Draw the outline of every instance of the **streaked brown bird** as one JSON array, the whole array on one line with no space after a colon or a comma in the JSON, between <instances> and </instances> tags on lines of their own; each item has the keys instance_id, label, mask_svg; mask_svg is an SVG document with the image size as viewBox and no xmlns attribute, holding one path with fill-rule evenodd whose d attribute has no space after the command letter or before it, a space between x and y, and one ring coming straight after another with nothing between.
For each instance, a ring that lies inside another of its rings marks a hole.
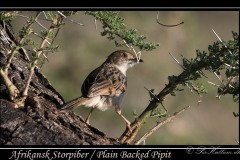
<instances>
[{"instance_id":1,"label":"streaked brown bird","mask_svg":"<svg viewBox=\"0 0 240 160\"><path fill-rule=\"evenodd\" d=\"M87 77L84 81L81 88L82 96L72 100L60 106L60 109L71 109L75 107L83 105L87 107L92 107L85 121L89 124L89 121L91 114L95 108L104 111L112 106L115 107L116 112L126 123L128 128L131 129L130 125L131 123L122 115L121 110L121 105L124 94L127 88L127 80L126 71L130 68L136 65L138 61L134 54L130 52L123 50L119 50L110 54L102 65L92 71ZM139 62L143 62L140 58Z\"/></svg>"}]
</instances>

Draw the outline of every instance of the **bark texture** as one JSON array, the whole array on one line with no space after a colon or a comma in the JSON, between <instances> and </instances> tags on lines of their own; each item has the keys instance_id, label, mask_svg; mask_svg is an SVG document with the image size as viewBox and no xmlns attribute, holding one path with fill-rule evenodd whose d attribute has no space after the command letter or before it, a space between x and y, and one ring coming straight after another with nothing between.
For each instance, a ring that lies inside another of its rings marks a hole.
<instances>
[{"instance_id":1,"label":"bark texture","mask_svg":"<svg viewBox=\"0 0 240 160\"><path fill-rule=\"evenodd\" d=\"M1 76L0 79L0 121L1 125L0 127L1 131L0 136L0 145L109 145L120 144L116 139L106 137L104 133L93 127L86 124L81 117L71 112L61 111L57 108L63 101L63 99L59 93L54 89L47 79L41 72L40 69L35 69L26 101L24 106L19 108L14 108L15 104L9 100L8 91ZM21 48L13 59L8 72L8 76L21 93L24 89L29 72L29 68L28 67L29 63L25 56L24 52ZM5 32L5 36L9 38L8 42L0 38L0 67L5 66L8 58L11 47L18 43L18 40L14 34L10 25L0 21L0 29Z\"/></svg>"}]
</instances>

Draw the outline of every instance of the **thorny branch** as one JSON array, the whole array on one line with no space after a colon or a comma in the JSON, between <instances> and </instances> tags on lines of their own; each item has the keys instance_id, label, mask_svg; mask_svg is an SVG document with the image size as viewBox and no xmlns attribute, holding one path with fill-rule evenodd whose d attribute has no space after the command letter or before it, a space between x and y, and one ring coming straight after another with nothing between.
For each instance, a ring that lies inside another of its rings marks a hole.
<instances>
[{"instance_id":1,"label":"thorny branch","mask_svg":"<svg viewBox=\"0 0 240 160\"><path fill-rule=\"evenodd\" d=\"M25 100L28 94L29 87L32 77L34 73L34 70L37 65L38 61L41 56L45 57L47 59L44 48L47 42L48 43L50 47L51 46L58 33L59 29L55 34L55 36L52 36L54 28L58 28L62 25L63 15L59 17L52 15L51 19L47 19L51 21L51 24L49 28L50 29L48 29L38 21L39 17L43 11L38 11L35 17L33 18L28 17L20 15L23 16L21 17L27 18L27 25L25 25L19 33L19 42L15 46L11 46L10 56L9 57L6 66L2 67L0 71L1 76L8 89L10 98L13 102L15 102L17 107L22 106L23 106ZM16 87L11 81L8 77L8 68L9 68L13 58L19 49L22 49L25 55L28 57L28 56L25 49L24 50L24 45L27 45L31 43L29 40L25 40L26 38L29 34L32 34L37 36L41 38L42 40L39 46L36 50L34 46L34 50L35 54L33 58L32 57L32 62L30 62L30 71L27 80L26 85L23 91L20 96L20 91ZM39 25L45 30L41 33L42 35L39 34L34 32L32 28L31 28L34 23L38 24ZM19 16L18 12L16 14ZM48 52L48 50L45 51Z\"/></svg>"},{"instance_id":2,"label":"thorny branch","mask_svg":"<svg viewBox=\"0 0 240 160\"><path fill-rule=\"evenodd\" d=\"M31 67L29 75L27 81L25 88L22 95L23 95L24 100L28 94L28 92L29 86L34 72L35 66L36 68L38 61L38 57L39 59L42 53L43 55L43 49L45 45L48 41L49 40L53 41L51 43L52 45L54 38L55 40L56 35L59 32L57 31L58 32L55 35L55 37L51 38L50 38L46 35L42 41L38 50L36 54L36 58L37 57L34 61ZM55 20L52 20L52 23L48 30L48 33L52 33L52 31L56 28L58 27L55 27L55 22L56 24ZM63 19L59 20L62 21L62 20Z\"/></svg>"},{"instance_id":3,"label":"thorny branch","mask_svg":"<svg viewBox=\"0 0 240 160\"><path fill-rule=\"evenodd\" d=\"M19 44L21 46L17 47L18 46L11 47L14 49L11 49L10 56L8 59L6 66L0 69L0 74L4 81L4 82L6 85L9 92L9 96L12 101L16 101L16 96L17 98L19 94L19 90L16 87L11 81L8 76L8 70L12 61L13 58L16 52L21 48L23 48L23 46L22 46L25 36L21 36L23 37L20 37ZM37 12L36 16L35 16L33 21L29 21L26 27L25 28L26 31L30 29L30 28L38 17L39 16L41 12Z\"/></svg>"},{"instance_id":4,"label":"thorny branch","mask_svg":"<svg viewBox=\"0 0 240 160\"><path fill-rule=\"evenodd\" d=\"M172 78L162 91L157 95L157 98L152 99L144 111L136 118L134 122L132 122L131 127L132 132L130 132L127 127L125 131L120 137L119 140L122 143L128 143L128 144L132 142L139 131L144 121L145 122L150 116L152 111L157 108L159 104L160 104L165 100L167 96L174 92L177 88L178 85L184 85L191 80L195 80L194 76L200 78L202 74L201 70L204 69L209 70L212 64L215 69L220 67L224 65L225 61L219 61L217 60L221 57L226 57L227 52L228 52L226 48L223 46L224 47L219 47L219 51L216 53L216 49L211 50L211 48L210 47L209 54L210 55L206 55L206 52L203 52L203 54L197 53L197 54L202 57L198 57L195 59L190 61L185 59L185 57L183 60L184 64L183 66L184 70L180 75L170 77ZM233 48L235 49L234 53L237 57L238 53L238 48ZM238 40L236 36L233 41ZM214 61L216 61L216 64L213 64ZM217 57L215 54L218 54ZM215 46L213 47L216 47L216 43ZM229 82L231 82L230 79ZM226 86L229 87L229 85Z\"/></svg>"}]
</instances>

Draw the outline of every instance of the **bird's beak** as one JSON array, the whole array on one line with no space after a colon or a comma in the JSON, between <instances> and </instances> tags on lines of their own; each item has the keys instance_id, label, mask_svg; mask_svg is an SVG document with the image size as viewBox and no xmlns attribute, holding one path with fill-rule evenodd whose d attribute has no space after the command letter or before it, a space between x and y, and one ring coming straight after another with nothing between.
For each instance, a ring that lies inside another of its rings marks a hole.
<instances>
[{"instance_id":1,"label":"bird's beak","mask_svg":"<svg viewBox=\"0 0 240 160\"><path fill-rule=\"evenodd\" d=\"M141 58L139 61L140 62L144 62Z\"/></svg>"},{"instance_id":2,"label":"bird's beak","mask_svg":"<svg viewBox=\"0 0 240 160\"><path fill-rule=\"evenodd\" d=\"M137 62L137 58L133 58L135 59L131 59L132 61ZM141 60L140 58L139 62L143 62L142 58Z\"/></svg>"}]
</instances>

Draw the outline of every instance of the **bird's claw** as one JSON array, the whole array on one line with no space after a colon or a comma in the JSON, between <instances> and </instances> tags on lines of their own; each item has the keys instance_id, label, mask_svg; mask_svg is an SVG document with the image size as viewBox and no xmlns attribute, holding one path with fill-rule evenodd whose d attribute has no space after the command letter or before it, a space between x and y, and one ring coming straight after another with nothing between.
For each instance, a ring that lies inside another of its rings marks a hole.
<instances>
[{"instance_id":1,"label":"bird's claw","mask_svg":"<svg viewBox=\"0 0 240 160\"><path fill-rule=\"evenodd\" d=\"M126 122L126 125L130 133L132 133L131 123L130 122Z\"/></svg>"}]
</instances>

